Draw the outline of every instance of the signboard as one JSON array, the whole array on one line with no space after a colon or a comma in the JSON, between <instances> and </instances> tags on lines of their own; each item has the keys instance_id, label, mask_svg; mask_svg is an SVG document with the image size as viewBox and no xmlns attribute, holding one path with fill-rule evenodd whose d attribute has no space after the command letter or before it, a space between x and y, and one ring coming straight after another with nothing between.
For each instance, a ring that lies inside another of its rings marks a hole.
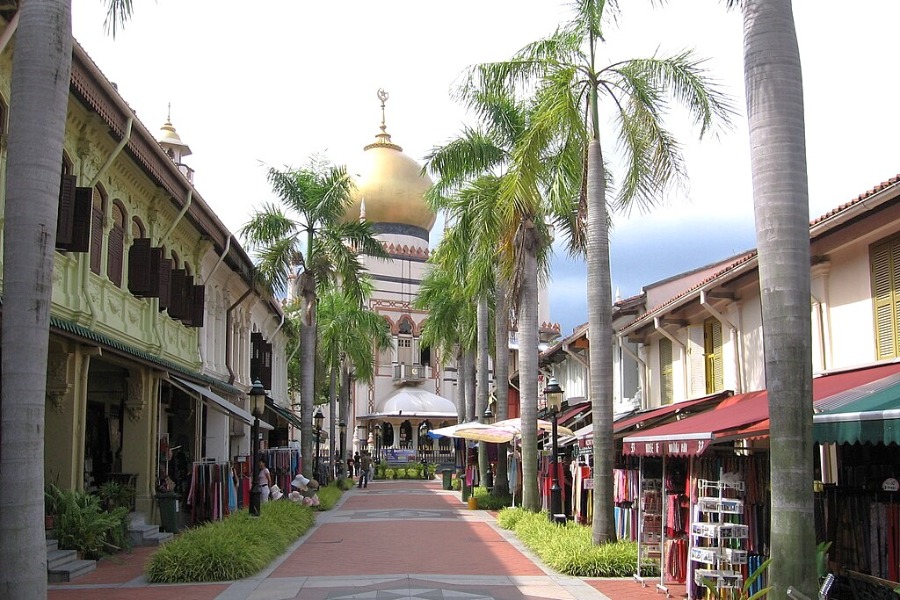
<instances>
[{"instance_id":1,"label":"signboard","mask_svg":"<svg viewBox=\"0 0 900 600\"><path fill-rule=\"evenodd\" d=\"M409 449L386 448L384 451L385 455L385 459L389 462L416 462L416 455L415 450Z\"/></svg>"},{"instance_id":2,"label":"signboard","mask_svg":"<svg viewBox=\"0 0 900 600\"><path fill-rule=\"evenodd\" d=\"M629 455L644 456L679 455L685 456L702 454L710 445L709 440L695 439L691 440L652 441L640 442L631 442L625 441L623 444L623 454Z\"/></svg>"},{"instance_id":3,"label":"signboard","mask_svg":"<svg viewBox=\"0 0 900 600\"><path fill-rule=\"evenodd\" d=\"M888 478L882 483L882 487L883 491L890 492L897 492L900 488L900 484L897 479L893 478Z\"/></svg>"}]
</instances>

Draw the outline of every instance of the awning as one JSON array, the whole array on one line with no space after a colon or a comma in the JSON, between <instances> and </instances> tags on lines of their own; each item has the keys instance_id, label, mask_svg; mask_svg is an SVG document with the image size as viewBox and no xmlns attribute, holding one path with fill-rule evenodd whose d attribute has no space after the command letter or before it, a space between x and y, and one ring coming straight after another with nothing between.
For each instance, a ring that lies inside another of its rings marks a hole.
<instances>
[{"instance_id":1,"label":"awning","mask_svg":"<svg viewBox=\"0 0 900 600\"><path fill-rule=\"evenodd\" d=\"M301 427L300 419L290 410L279 405L271 398L267 396L266 399L266 406L284 420L296 428L300 429Z\"/></svg>"},{"instance_id":2,"label":"awning","mask_svg":"<svg viewBox=\"0 0 900 600\"><path fill-rule=\"evenodd\" d=\"M765 389L734 396L725 400L709 411L644 431L626 436L623 441L623 453L638 455L701 455L711 444L737 439L768 435L768 398ZM837 395L878 380L900 373L900 363L891 363L872 367L827 374L813 378L813 399L816 404L826 401Z\"/></svg>"},{"instance_id":3,"label":"awning","mask_svg":"<svg viewBox=\"0 0 900 600\"><path fill-rule=\"evenodd\" d=\"M170 375L170 381L182 389L189 394L198 393L201 399L211 408L222 412L247 424L253 425L254 417L248 412L215 393L209 389L189 381L184 380ZM269 424L260 419L260 427L269 430L275 429Z\"/></svg>"},{"instance_id":4,"label":"awning","mask_svg":"<svg viewBox=\"0 0 900 600\"><path fill-rule=\"evenodd\" d=\"M900 375L895 375L872 383L859 389L859 393L847 398L840 398L824 407L817 406L818 412L814 415L813 437L817 443L869 443L900 444Z\"/></svg>"}]
</instances>

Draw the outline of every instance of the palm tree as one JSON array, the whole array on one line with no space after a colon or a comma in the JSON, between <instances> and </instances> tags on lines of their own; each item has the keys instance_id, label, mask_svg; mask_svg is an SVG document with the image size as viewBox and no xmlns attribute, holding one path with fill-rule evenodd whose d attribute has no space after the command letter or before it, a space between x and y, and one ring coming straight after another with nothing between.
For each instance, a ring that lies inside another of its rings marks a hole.
<instances>
[{"instance_id":1,"label":"palm tree","mask_svg":"<svg viewBox=\"0 0 900 600\"><path fill-rule=\"evenodd\" d=\"M343 401L349 398L342 388L340 412L336 411L338 388L346 386L346 370L352 366L356 379L370 383L374 376L374 364L375 352L391 348L390 328L386 320L375 312L364 307L366 301L371 295L374 286L368 278L364 278L360 283L363 302L334 286L330 286L320 295L317 312L318 324L319 355L323 358L329 378L330 432L331 456L335 457L335 424L338 417L346 421L348 407Z\"/></svg>"},{"instance_id":2,"label":"palm tree","mask_svg":"<svg viewBox=\"0 0 900 600\"><path fill-rule=\"evenodd\" d=\"M562 148L576 146L586 158L576 179L571 163L559 163L559 176L547 191L559 225L578 224L578 217L586 217L586 233L575 228L573 241L584 239L588 276L588 313L592 342L589 367L594 439L594 501L593 542L598 543L615 540L613 509L612 346L611 297L606 176L600 142L600 99L609 99L625 163L616 206L652 206L669 186L685 174L678 146L662 122L670 96L685 106L703 136L718 121L728 123L731 112L728 102L704 74L700 63L689 50L670 57L656 57L617 62L601 68L598 63L603 21L618 7L614 0L578 0L574 5L574 19L548 37L523 47L510 61L478 65L469 71L467 84L471 90L504 90L534 97L535 107L528 131L514 154L515 174L505 196L518 207L535 201L534 177L545 168L542 159L548 147ZM536 360L533 365L520 363L523 403L523 428L527 433L532 390L529 373L538 371ZM573 180L577 181L583 204L574 212L564 193ZM522 211L523 234L527 235L539 211ZM534 339L520 340L524 351Z\"/></svg>"},{"instance_id":3,"label":"palm tree","mask_svg":"<svg viewBox=\"0 0 900 600\"><path fill-rule=\"evenodd\" d=\"M276 294L285 293L289 273L299 270L298 285L302 308L300 317L301 411L301 452L304 457L312 456L312 416L315 394L316 356L316 321L317 295L322 285L339 280L345 292L358 300L362 298L360 253L381 259L387 257L384 249L375 238L370 224L363 221L344 222L344 212L351 202L352 183L344 167L336 166L321 158L313 157L305 168L283 170L269 169L268 180L283 207L268 203L255 212L240 231L249 248L258 252L257 267L261 276ZM307 461L303 463L305 476L312 477L311 463Z\"/></svg>"},{"instance_id":4,"label":"palm tree","mask_svg":"<svg viewBox=\"0 0 900 600\"><path fill-rule=\"evenodd\" d=\"M744 69L758 253L766 380L770 413L771 537L770 583L781 597L792 584L811 597L816 593L815 547L813 477L812 397L809 217L803 95L800 55L790 0L729 0L728 5L742 4L744 28Z\"/></svg>"},{"instance_id":5,"label":"palm tree","mask_svg":"<svg viewBox=\"0 0 900 600\"><path fill-rule=\"evenodd\" d=\"M0 572L0 598L46 598L47 581L44 536L42 525L44 476L44 412L49 323L59 187L70 82L72 43L70 0L23 2L13 19L18 21L11 84L4 237L2 346L16 350L3 353L2 368L5 378L0 406L0 561L5 566ZM131 0L108 0L111 30L131 14Z\"/></svg>"}]
</instances>

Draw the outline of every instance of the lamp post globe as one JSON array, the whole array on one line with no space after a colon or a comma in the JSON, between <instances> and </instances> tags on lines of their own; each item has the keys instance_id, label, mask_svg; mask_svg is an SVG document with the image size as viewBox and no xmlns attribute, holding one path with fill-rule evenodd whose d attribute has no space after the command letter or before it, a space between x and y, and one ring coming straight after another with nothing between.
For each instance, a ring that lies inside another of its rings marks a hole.
<instances>
[{"instance_id":1,"label":"lamp post globe","mask_svg":"<svg viewBox=\"0 0 900 600\"><path fill-rule=\"evenodd\" d=\"M250 471L252 475L252 483L250 494L249 512L251 516L260 516L261 492L259 485L258 461L260 460L259 437L260 424L259 419L264 413L265 408L266 392L259 379L256 379L248 393L251 411L254 417L251 435L251 464Z\"/></svg>"},{"instance_id":2,"label":"lamp post globe","mask_svg":"<svg viewBox=\"0 0 900 600\"><path fill-rule=\"evenodd\" d=\"M550 461L551 479L550 502L550 520L556 522L556 515L562 514L561 490L558 479L558 415L564 393L555 376L551 377L544 389L544 393L550 413L552 426L551 437L551 457Z\"/></svg>"}]
</instances>

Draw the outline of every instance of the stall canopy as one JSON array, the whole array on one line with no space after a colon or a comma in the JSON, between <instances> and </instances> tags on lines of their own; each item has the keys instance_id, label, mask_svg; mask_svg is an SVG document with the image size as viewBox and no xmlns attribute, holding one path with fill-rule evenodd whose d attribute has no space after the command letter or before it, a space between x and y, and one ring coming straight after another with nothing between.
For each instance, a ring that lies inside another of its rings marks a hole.
<instances>
[{"instance_id":1,"label":"stall canopy","mask_svg":"<svg viewBox=\"0 0 900 600\"><path fill-rule=\"evenodd\" d=\"M623 439L623 453L637 455L700 455L715 443L751 437L760 437L768 435L768 396L765 390L736 395L726 399L708 411L644 431L632 433ZM872 367L825 374L813 379L813 400L817 405L838 395L876 381L900 374L900 363L890 363Z\"/></svg>"},{"instance_id":2,"label":"stall canopy","mask_svg":"<svg viewBox=\"0 0 900 600\"><path fill-rule=\"evenodd\" d=\"M290 410L279 405L271 398L267 396L266 399L266 403L267 407L283 419L296 428L301 429L301 424L299 418Z\"/></svg>"},{"instance_id":3,"label":"stall canopy","mask_svg":"<svg viewBox=\"0 0 900 600\"><path fill-rule=\"evenodd\" d=\"M190 395L198 394L203 402L209 407L220 412L224 412L230 416L247 424L253 425L254 418L249 412L234 404L207 388L189 381L174 376L170 376L170 380L177 386L186 392ZM260 420L260 428L268 430L274 429L270 424Z\"/></svg>"},{"instance_id":4,"label":"stall canopy","mask_svg":"<svg viewBox=\"0 0 900 600\"><path fill-rule=\"evenodd\" d=\"M861 387L858 394L846 395L817 408L813 428L814 440L819 443L869 443L900 444L900 375L894 375Z\"/></svg>"}]
</instances>

